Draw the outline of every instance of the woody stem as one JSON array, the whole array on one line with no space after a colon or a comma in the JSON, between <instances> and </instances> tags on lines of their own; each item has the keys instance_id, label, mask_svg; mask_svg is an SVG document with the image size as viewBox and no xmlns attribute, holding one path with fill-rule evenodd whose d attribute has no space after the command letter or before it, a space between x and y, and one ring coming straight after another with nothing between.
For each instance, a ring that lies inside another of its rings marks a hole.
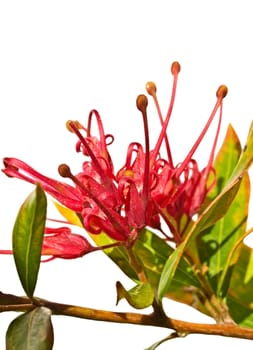
<instances>
[{"instance_id":1,"label":"woody stem","mask_svg":"<svg viewBox=\"0 0 253 350\"><path fill-rule=\"evenodd\" d=\"M48 301L41 299L35 299L32 301L28 298L15 296L8 294L0 293L0 312L9 311L30 311L37 307L43 306L49 308L54 314L93 320L128 324L143 325L173 329L178 335L197 334L216 335L246 339L253 339L253 329L246 328L233 324L203 324L183 321L166 317L157 318L156 313L146 314L127 312L118 312L101 310L90 308L58 303Z\"/></svg>"}]
</instances>

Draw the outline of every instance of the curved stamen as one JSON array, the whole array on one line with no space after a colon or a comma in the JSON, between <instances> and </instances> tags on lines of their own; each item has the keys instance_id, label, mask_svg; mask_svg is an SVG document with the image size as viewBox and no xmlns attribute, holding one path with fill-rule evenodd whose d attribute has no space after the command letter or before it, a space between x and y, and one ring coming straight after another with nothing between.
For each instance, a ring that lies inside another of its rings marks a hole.
<instances>
[{"instance_id":1,"label":"curved stamen","mask_svg":"<svg viewBox=\"0 0 253 350\"><path fill-rule=\"evenodd\" d=\"M124 166L123 169L127 169L127 170L132 168L133 166L134 168L134 163L136 162L136 158L137 160L139 154L140 154L142 158L142 156L144 153L143 148L142 150L142 145L136 142L133 142L129 144L127 151L126 161ZM133 158L133 154L135 153L136 154L135 158ZM140 170L139 168L138 170Z\"/></svg>"},{"instance_id":2,"label":"curved stamen","mask_svg":"<svg viewBox=\"0 0 253 350\"><path fill-rule=\"evenodd\" d=\"M91 135L91 127L92 119L93 115L95 115L99 132L101 147L104 153L107 154L106 144L105 139L105 135L103 126L101 118L99 112L96 110L94 109L90 111L88 118L87 135L89 138Z\"/></svg>"},{"instance_id":3,"label":"curved stamen","mask_svg":"<svg viewBox=\"0 0 253 350\"><path fill-rule=\"evenodd\" d=\"M70 121L69 124L69 126L74 132L78 137L81 142L84 146L87 152L91 159L96 170L101 177L106 183L108 182L108 178L104 170L101 166L99 162L97 157L94 154L92 150L87 142L83 136L80 132L75 123ZM107 152L106 149L106 145L105 148L105 152ZM105 142L104 143L105 145Z\"/></svg>"}]
</instances>

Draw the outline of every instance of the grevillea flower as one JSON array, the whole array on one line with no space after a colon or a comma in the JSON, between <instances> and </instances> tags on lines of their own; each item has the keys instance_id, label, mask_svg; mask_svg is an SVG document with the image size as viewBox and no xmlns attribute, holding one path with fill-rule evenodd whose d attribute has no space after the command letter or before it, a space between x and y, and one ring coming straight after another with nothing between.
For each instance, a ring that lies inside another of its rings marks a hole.
<instances>
[{"instance_id":1,"label":"grevillea flower","mask_svg":"<svg viewBox=\"0 0 253 350\"><path fill-rule=\"evenodd\" d=\"M96 110L92 110L89 115L87 128L84 128L79 122L69 121L67 124L68 129L73 132L78 136L78 141L76 145L76 150L83 153L88 160L84 162L80 173L74 176L71 172L70 168L65 164L59 165L59 172L62 177L70 178L73 182L73 186L68 184L45 176L35 170L25 163L15 158L4 158L5 169L3 171L6 175L24 180L34 184L40 182L44 190L65 206L78 213L83 220L83 225L90 233L97 234L104 232L112 238L118 241L130 242L134 241L139 232L145 225L144 216L145 208L141 201L137 202L132 200L136 193L131 188L131 196L123 197L119 192L113 169L113 165L107 148L109 143L106 143L108 139L113 139L111 135L105 135L101 119L99 114ZM99 138L95 137L91 135L91 124L93 117L95 117L99 128ZM86 132L86 136L82 135L81 130Z\"/></svg>"},{"instance_id":2,"label":"grevillea flower","mask_svg":"<svg viewBox=\"0 0 253 350\"><path fill-rule=\"evenodd\" d=\"M163 118L156 94L156 85L152 82L147 83L146 90L152 97L156 107L161 126L161 131L153 149L150 151L150 138L147 113L148 100L145 95L139 95L137 99L137 107L142 114L144 129L144 146L138 142L131 142L128 148L125 162L122 168L115 173L108 147L114 140L113 135L105 135L101 117L95 109L89 113L87 127L82 126L78 121L67 121L67 128L77 136L76 151L82 153L85 159L82 165L82 169L77 175L73 175L68 165L63 164L58 167L61 176L72 180L73 185L44 176L22 161L15 158L5 158L3 171L6 175L24 180L34 184L40 182L44 190L65 206L76 212L82 219L84 228L95 235L104 232L114 240L122 242L127 246L136 240L141 230L147 226L161 230L161 218L166 223L174 241L179 245L188 224L200 210L208 193L215 184L215 172L212 166L222 117L222 102L227 93L227 88L222 85L217 91L217 100L213 110L204 128L183 161L175 166L167 134L168 123L171 117L175 99L178 76L180 71L180 66L178 62L174 62L171 67L173 82L171 98L167 114ZM216 134L206 167L200 171L197 161L193 157L196 150L201 142L218 111L219 115ZM95 118L100 136L93 136L91 132L92 122ZM46 236L48 242L64 239L65 235L54 235L54 239ZM167 155L161 156L161 146L164 142ZM212 174L213 181L209 181ZM66 238L72 238L68 234Z\"/></svg>"}]
</instances>

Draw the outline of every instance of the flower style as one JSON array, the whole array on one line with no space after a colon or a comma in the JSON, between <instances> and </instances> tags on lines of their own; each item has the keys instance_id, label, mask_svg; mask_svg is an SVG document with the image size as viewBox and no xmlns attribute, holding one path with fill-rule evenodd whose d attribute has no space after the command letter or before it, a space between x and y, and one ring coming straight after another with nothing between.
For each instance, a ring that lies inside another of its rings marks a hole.
<instances>
[{"instance_id":1,"label":"flower style","mask_svg":"<svg viewBox=\"0 0 253 350\"><path fill-rule=\"evenodd\" d=\"M5 158L3 171L6 175L24 180L34 184L40 182L45 191L65 206L74 211L82 218L84 228L91 233L96 234L104 232L114 240L121 242L129 246L137 239L140 232L146 226L164 231L161 227L161 218L167 225L171 234L171 238L177 245L182 241L183 235L194 215L199 213L206 197L215 184L215 172L212 166L222 118L222 102L227 93L227 88L223 84L217 91L217 101L209 118L201 133L181 164L174 165L167 133L168 124L171 117L175 99L177 83L180 66L178 62L174 62L171 67L173 82L171 98L167 114L163 119L156 93L156 85L152 82L147 83L146 90L152 97L157 110L161 125L161 131L153 150L150 150L150 139L147 112L148 100L145 95L139 95L136 104L142 115L144 128L144 146L136 141L129 144L125 163L121 169L115 173L108 147L114 140L113 136L105 134L101 118L97 110L92 110L88 117L88 123L86 128L77 121L67 121L67 128L77 136L76 151L81 152L85 158L81 172L74 176L67 164L60 165L58 169L61 176L72 180L73 185L44 176L22 161L15 158ZM64 233L51 235L48 230L45 237L43 249L45 253L47 243L50 243L48 252L58 251L57 242L69 245L69 249L50 255L68 258L73 250L75 256L82 255L79 243L92 250L92 246L85 246L86 242L81 240L80 236ZM214 141L206 167L200 171L197 162L193 156L218 111L219 115L217 130ZM98 126L99 134L98 138L92 135L91 128L94 117ZM161 146L164 141L166 149L166 157L161 157ZM74 247L77 242L79 253L76 253ZM214 178L210 184L210 175Z\"/></svg>"}]
</instances>

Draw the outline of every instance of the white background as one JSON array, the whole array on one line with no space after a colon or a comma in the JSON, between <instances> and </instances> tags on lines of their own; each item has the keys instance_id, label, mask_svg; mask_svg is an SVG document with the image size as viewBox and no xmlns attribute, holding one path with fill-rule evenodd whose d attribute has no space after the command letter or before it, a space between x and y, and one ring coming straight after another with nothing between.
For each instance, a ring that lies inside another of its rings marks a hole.
<instances>
[{"instance_id":1,"label":"white background","mask_svg":"<svg viewBox=\"0 0 253 350\"><path fill-rule=\"evenodd\" d=\"M253 66L252 35L253 31L251 1L195 1L143 0L129 1L96 0L88 1L6 1L1 0L0 8L0 157L9 156L20 158L47 175L57 177L57 165L63 162L68 163L75 173L81 168L82 156L75 154L75 138L65 129L65 122L69 119L77 119L85 124L90 108L97 108L102 115L106 131L115 135L115 143L111 149L116 168L123 164L127 144L134 140L142 141L143 134L140 115L135 106L136 95L145 92L145 83L150 80L156 81L163 112L168 108L171 84L170 65L176 59L182 66L174 115L168 131L175 160L180 161L194 141L214 106L216 89L221 84L229 85L229 93L224 102L224 115L220 141L229 123L233 125L244 143L253 113L252 94ZM115 307L115 283L118 279L131 288L131 284L103 254L97 253L74 261L54 261L41 266L36 295L50 300L106 309L131 310L124 302ZM167 335L167 330L144 327L112 324L58 317L54 317L55 337L55 350L76 349L143 349ZM10 248L12 226L18 209L25 197L32 191L33 187L18 180L9 179L0 173L0 249ZM209 346L251 349L252 341L206 336L192 335L186 338L174 340L163 345L158 349L202 349L204 344ZM19 283L11 256L0 256L0 291L22 295L23 291ZM194 321L205 322L210 320L181 305L167 304L167 311L173 317ZM0 324L0 349L4 349L4 335L9 323L17 314L2 314ZM211 145L212 129L197 156L201 164L205 165ZM159 123L155 113L150 106L150 120L153 145L159 131Z\"/></svg>"}]
</instances>

